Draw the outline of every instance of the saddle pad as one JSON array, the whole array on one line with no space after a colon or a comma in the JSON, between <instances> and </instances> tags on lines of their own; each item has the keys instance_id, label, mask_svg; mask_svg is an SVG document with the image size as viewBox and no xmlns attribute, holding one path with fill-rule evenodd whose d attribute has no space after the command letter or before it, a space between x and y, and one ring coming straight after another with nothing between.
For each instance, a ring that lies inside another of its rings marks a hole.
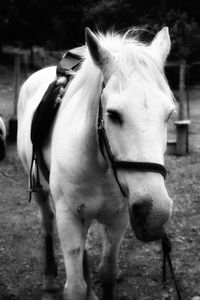
<instances>
[{"instance_id":1,"label":"saddle pad","mask_svg":"<svg viewBox=\"0 0 200 300\"><path fill-rule=\"evenodd\" d=\"M81 56L72 52L68 51L63 57L61 61L57 64L57 79L51 83L47 89L36 110L33 117L31 128L31 139L34 149L41 150L41 149L46 138L47 138L54 120L60 103L56 101L57 96L58 97L61 87L65 88L71 77L73 70L80 64ZM62 76L66 77L66 80L62 81L57 80Z\"/></svg>"},{"instance_id":2,"label":"saddle pad","mask_svg":"<svg viewBox=\"0 0 200 300\"><path fill-rule=\"evenodd\" d=\"M35 149L41 149L45 140L46 136L47 137L59 106L60 105L56 105L55 100L59 93L60 89L60 83L58 86L57 81L58 80L54 80L49 86L45 93L34 114L31 127L31 140L33 145Z\"/></svg>"}]
</instances>

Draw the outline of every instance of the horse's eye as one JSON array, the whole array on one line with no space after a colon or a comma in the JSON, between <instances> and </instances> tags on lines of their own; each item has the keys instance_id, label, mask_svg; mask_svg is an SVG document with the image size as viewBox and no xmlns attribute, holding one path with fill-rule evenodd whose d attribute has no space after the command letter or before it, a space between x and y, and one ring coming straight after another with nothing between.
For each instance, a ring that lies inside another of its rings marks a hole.
<instances>
[{"instance_id":1,"label":"horse's eye","mask_svg":"<svg viewBox=\"0 0 200 300\"><path fill-rule=\"evenodd\" d=\"M114 110L107 110L109 119L114 123L122 125L123 124L123 120L121 115L118 111Z\"/></svg>"}]
</instances>

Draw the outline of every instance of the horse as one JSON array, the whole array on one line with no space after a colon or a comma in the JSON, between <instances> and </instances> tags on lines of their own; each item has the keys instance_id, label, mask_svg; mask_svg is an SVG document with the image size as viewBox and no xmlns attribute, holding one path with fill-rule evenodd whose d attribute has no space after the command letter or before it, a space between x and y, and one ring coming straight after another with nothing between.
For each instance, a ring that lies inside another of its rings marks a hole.
<instances>
[{"instance_id":1,"label":"horse","mask_svg":"<svg viewBox=\"0 0 200 300\"><path fill-rule=\"evenodd\" d=\"M4 159L6 152L6 127L3 119L0 115L0 161Z\"/></svg>"},{"instance_id":2,"label":"horse","mask_svg":"<svg viewBox=\"0 0 200 300\"><path fill-rule=\"evenodd\" d=\"M45 249L43 289L49 291L56 288L57 265L53 250L53 223L55 218L63 255L66 274L66 279L63 290L63 299L68 300L97 300L97 296L90 286L89 275L86 270L87 260L86 243L87 233L93 219L99 223L102 231L102 255L98 270L103 290L103 299L113 299L113 290L116 279L119 273L118 256L121 240L130 223L137 239L147 242L161 239L165 233L165 227L172 213L172 200L169 196L165 184L166 171L164 167L164 157L167 141L167 123L175 107L173 95L164 73L164 68L171 44L168 28L164 27L154 37L150 43L143 42L132 28L123 34L113 31L95 33L86 27L85 34L86 43L81 52L82 62L67 86L53 124L41 150L44 161L49 171L49 182L40 169L32 168L35 177L38 170L43 188L34 191L33 196L40 208L44 231ZM28 174L30 170L33 149L30 137L31 125L34 113L49 84L56 79L56 66L50 66L33 73L21 87L18 104L18 121L17 144L19 156Z\"/></svg>"}]
</instances>

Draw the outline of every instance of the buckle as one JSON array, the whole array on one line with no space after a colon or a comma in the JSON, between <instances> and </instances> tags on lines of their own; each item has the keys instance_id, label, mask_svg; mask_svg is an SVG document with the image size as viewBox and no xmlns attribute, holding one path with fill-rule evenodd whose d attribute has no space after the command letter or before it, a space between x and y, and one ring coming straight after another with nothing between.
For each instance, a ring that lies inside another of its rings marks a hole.
<instances>
[{"instance_id":1,"label":"buckle","mask_svg":"<svg viewBox=\"0 0 200 300\"><path fill-rule=\"evenodd\" d=\"M103 130L104 126L104 120L102 119L98 121L98 130L101 131Z\"/></svg>"}]
</instances>

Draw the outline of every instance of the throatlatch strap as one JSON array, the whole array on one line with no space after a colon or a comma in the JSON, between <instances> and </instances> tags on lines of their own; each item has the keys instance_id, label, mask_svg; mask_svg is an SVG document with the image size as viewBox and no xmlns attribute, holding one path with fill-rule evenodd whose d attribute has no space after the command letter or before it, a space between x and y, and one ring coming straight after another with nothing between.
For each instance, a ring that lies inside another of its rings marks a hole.
<instances>
[{"instance_id":1,"label":"throatlatch strap","mask_svg":"<svg viewBox=\"0 0 200 300\"><path fill-rule=\"evenodd\" d=\"M178 298L178 300L182 300L181 296L177 283L175 275L173 268L171 259L170 254L172 247L172 245L170 239L170 235L165 234L163 238L162 239L163 258L163 284L164 288L165 288L167 284L166 275L166 262L168 262L169 268L172 275L173 280L176 290Z\"/></svg>"}]
</instances>

